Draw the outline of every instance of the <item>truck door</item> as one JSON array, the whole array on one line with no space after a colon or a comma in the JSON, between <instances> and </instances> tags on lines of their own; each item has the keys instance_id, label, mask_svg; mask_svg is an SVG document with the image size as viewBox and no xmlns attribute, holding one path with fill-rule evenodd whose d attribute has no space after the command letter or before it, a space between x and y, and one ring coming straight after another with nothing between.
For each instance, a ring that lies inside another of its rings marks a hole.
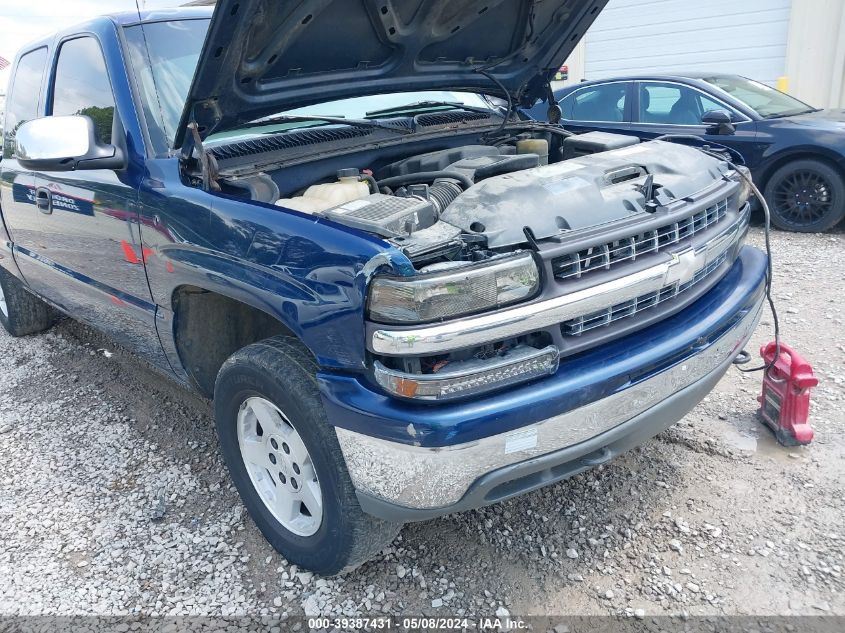
<instances>
[{"instance_id":1,"label":"truck door","mask_svg":"<svg viewBox=\"0 0 845 633\"><path fill-rule=\"evenodd\" d=\"M144 267L136 202L139 183L138 148L134 148L136 165L132 165L133 146L127 146L128 138L123 121L136 119L119 50L111 51L109 58L117 61L108 66L99 40L91 35L70 37L60 42L47 95L46 115L84 115L92 118L101 141L126 147L130 165L124 170L93 169L63 172L40 172L36 178L36 194L40 227L37 243L28 257L18 257L20 270L33 289L61 307L71 315L91 324L144 355L163 368L168 368L155 329L156 307L151 297ZM123 96L122 108L117 107L115 93ZM115 80L121 82L119 91L112 89Z\"/></svg>"},{"instance_id":2,"label":"truck door","mask_svg":"<svg viewBox=\"0 0 845 633\"><path fill-rule=\"evenodd\" d=\"M3 158L0 168L2 179L0 183L0 203L6 228L13 243L24 249L35 250L39 235L40 219L36 204L36 174L21 167L17 161L14 150L15 131L21 124L39 117L39 104L43 80L48 58L48 47L40 47L21 55L11 80L9 97L7 102L3 149ZM14 272L14 263L3 261L3 266Z\"/></svg>"}]
</instances>

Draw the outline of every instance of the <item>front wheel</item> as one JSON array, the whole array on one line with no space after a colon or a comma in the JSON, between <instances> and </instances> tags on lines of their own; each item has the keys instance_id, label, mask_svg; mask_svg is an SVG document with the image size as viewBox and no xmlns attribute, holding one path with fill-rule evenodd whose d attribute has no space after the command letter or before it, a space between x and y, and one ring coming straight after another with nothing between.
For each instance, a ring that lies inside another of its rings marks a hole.
<instances>
[{"instance_id":1,"label":"front wheel","mask_svg":"<svg viewBox=\"0 0 845 633\"><path fill-rule=\"evenodd\" d=\"M222 450L232 478L251 517L270 544L290 562L324 575L332 575L353 569L379 552L396 536L401 526L366 515L360 508L334 429L326 420L315 378L317 367L307 349L294 338L276 337L249 346L234 354L221 368L215 387L215 412Z\"/></svg>"},{"instance_id":2,"label":"front wheel","mask_svg":"<svg viewBox=\"0 0 845 633\"><path fill-rule=\"evenodd\" d=\"M824 162L812 159L804 159L790 162L774 172L767 182L764 193L767 202L770 208L772 223L780 229L801 232L823 232L833 227L845 217L845 184L840 173Z\"/></svg>"}]
</instances>

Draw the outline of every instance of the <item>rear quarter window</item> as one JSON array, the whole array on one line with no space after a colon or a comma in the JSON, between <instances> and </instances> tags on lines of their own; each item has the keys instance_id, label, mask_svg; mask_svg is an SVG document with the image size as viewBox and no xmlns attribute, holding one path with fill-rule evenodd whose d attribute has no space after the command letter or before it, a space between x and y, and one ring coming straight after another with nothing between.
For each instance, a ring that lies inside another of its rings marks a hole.
<instances>
[{"instance_id":1,"label":"rear quarter window","mask_svg":"<svg viewBox=\"0 0 845 633\"><path fill-rule=\"evenodd\" d=\"M11 89L6 108L3 156L7 158L14 157L14 142L16 131L22 124L39 116L38 106L40 101L42 81L47 62L48 52L46 46L27 53L20 57L11 82Z\"/></svg>"}]
</instances>

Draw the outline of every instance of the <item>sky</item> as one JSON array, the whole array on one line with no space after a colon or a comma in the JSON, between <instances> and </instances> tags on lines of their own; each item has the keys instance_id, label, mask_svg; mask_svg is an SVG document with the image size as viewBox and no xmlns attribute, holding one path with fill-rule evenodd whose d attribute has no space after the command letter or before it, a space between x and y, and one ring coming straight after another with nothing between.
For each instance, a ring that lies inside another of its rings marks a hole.
<instances>
[{"instance_id":1,"label":"sky","mask_svg":"<svg viewBox=\"0 0 845 633\"><path fill-rule=\"evenodd\" d=\"M0 0L0 55L12 62L18 49L30 41L102 14L131 10L135 10L135 0ZM137 0L142 8L155 9L182 5L188 0ZM0 93L6 93L11 68L0 71Z\"/></svg>"}]
</instances>

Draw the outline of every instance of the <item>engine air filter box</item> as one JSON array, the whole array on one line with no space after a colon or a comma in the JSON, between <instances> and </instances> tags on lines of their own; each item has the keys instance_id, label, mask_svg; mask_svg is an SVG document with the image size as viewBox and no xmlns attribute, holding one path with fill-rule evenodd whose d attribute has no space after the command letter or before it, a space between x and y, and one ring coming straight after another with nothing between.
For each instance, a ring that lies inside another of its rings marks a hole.
<instances>
[{"instance_id":1,"label":"engine air filter box","mask_svg":"<svg viewBox=\"0 0 845 633\"><path fill-rule=\"evenodd\" d=\"M327 218L344 225L380 235L384 237L407 236L410 232L431 226L437 219L435 207L431 202L417 196L403 197L377 193L355 200L350 201L321 213Z\"/></svg>"}]
</instances>

